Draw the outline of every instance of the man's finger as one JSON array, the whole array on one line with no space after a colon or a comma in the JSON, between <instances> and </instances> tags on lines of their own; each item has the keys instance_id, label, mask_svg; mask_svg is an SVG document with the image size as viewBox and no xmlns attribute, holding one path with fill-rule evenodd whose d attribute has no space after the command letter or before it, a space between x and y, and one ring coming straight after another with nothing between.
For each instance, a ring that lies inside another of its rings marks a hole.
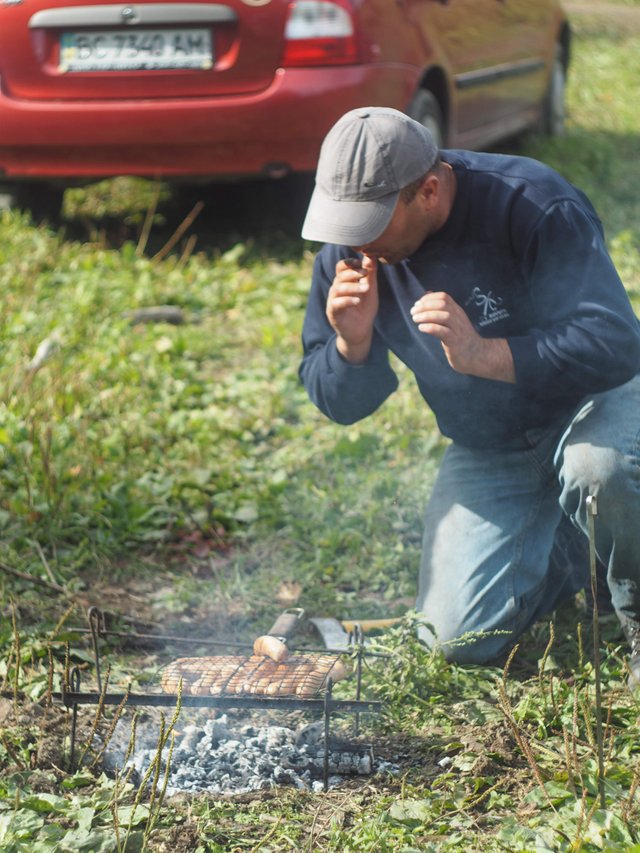
<instances>
[{"instance_id":1,"label":"man's finger","mask_svg":"<svg viewBox=\"0 0 640 853\"><path fill-rule=\"evenodd\" d=\"M436 323L422 323L418 325L418 330L434 337L443 342L445 342L451 339L453 334L451 330L448 326Z\"/></svg>"},{"instance_id":2,"label":"man's finger","mask_svg":"<svg viewBox=\"0 0 640 853\"><path fill-rule=\"evenodd\" d=\"M452 320L452 315L450 311L427 310L421 310L412 314L413 321L417 323L432 323L449 326Z\"/></svg>"},{"instance_id":3,"label":"man's finger","mask_svg":"<svg viewBox=\"0 0 640 853\"><path fill-rule=\"evenodd\" d=\"M345 269L337 271L336 279L340 281L349 281L356 282L361 280L366 274L363 269L356 270L351 268L345 268Z\"/></svg>"},{"instance_id":4,"label":"man's finger","mask_svg":"<svg viewBox=\"0 0 640 853\"><path fill-rule=\"evenodd\" d=\"M331 301L331 311L339 311L360 304L361 300L358 296L336 296Z\"/></svg>"},{"instance_id":5,"label":"man's finger","mask_svg":"<svg viewBox=\"0 0 640 853\"><path fill-rule=\"evenodd\" d=\"M356 295L367 292L369 289L369 283L365 280L356 280L358 281L350 282L338 281L334 287L334 292L339 295Z\"/></svg>"},{"instance_id":6,"label":"man's finger","mask_svg":"<svg viewBox=\"0 0 640 853\"><path fill-rule=\"evenodd\" d=\"M411 307L410 312L412 315L416 312L421 310L436 309L448 309L451 303L451 301L445 293L433 293L431 292L426 294Z\"/></svg>"}]
</instances>

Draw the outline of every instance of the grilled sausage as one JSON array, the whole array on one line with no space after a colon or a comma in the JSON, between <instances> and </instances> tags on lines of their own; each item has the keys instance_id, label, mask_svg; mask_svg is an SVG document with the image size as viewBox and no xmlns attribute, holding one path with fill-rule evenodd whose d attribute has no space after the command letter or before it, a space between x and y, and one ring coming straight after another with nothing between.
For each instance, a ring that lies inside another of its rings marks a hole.
<instances>
[{"instance_id":1,"label":"grilled sausage","mask_svg":"<svg viewBox=\"0 0 640 853\"><path fill-rule=\"evenodd\" d=\"M268 657L277 662L283 661L288 657L289 653L286 645L276 637L267 635L256 638L253 647L254 654L258 656L262 655Z\"/></svg>"}]
</instances>

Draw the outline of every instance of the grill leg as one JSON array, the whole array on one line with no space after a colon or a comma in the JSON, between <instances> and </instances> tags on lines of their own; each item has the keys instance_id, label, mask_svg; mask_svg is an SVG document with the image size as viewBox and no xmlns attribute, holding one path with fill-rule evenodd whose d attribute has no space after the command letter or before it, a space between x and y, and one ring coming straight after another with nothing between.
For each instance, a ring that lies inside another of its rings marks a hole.
<instances>
[{"instance_id":1,"label":"grill leg","mask_svg":"<svg viewBox=\"0 0 640 853\"><path fill-rule=\"evenodd\" d=\"M362 663L364 648L364 635L361 627L358 623L355 627L353 638L357 650L356 673L356 700L361 700L362 676ZM356 711L355 718L355 736L357 737L360 732L360 713Z\"/></svg>"},{"instance_id":2,"label":"grill leg","mask_svg":"<svg viewBox=\"0 0 640 853\"><path fill-rule=\"evenodd\" d=\"M329 757L330 735L330 703L333 683L330 677L327 681L324 699L324 750L323 773L323 791L327 793L329 785Z\"/></svg>"},{"instance_id":3,"label":"grill leg","mask_svg":"<svg viewBox=\"0 0 640 853\"><path fill-rule=\"evenodd\" d=\"M87 613L87 617L92 637L98 692L102 692L102 686L98 638L104 626L104 617L99 608L92 606Z\"/></svg>"},{"instance_id":4,"label":"grill leg","mask_svg":"<svg viewBox=\"0 0 640 853\"><path fill-rule=\"evenodd\" d=\"M71 706L72 717L71 722L70 749L70 757L69 761L71 770L75 769L75 754L77 730L78 702L73 702ZM80 690L80 684L81 678L79 668L73 667L70 672L69 677L69 686L71 691L78 694Z\"/></svg>"}]
</instances>

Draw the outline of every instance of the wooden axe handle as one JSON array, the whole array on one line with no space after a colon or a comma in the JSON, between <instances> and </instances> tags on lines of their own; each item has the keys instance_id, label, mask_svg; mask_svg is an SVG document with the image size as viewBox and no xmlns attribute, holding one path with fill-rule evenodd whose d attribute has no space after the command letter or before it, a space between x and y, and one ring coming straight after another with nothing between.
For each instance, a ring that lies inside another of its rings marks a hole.
<instances>
[{"instance_id":1,"label":"wooden axe handle","mask_svg":"<svg viewBox=\"0 0 640 853\"><path fill-rule=\"evenodd\" d=\"M287 639L295 632L304 614L303 608L291 608L282 612L278 617L268 632L268 635Z\"/></svg>"},{"instance_id":2,"label":"wooden axe handle","mask_svg":"<svg viewBox=\"0 0 640 853\"><path fill-rule=\"evenodd\" d=\"M394 618L368 619L362 620L341 620L341 624L347 632L353 632L356 626L359 626L363 632L370 630L392 627L398 624L402 621L403 617L396 617Z\"/></svg>"}]
</instances>

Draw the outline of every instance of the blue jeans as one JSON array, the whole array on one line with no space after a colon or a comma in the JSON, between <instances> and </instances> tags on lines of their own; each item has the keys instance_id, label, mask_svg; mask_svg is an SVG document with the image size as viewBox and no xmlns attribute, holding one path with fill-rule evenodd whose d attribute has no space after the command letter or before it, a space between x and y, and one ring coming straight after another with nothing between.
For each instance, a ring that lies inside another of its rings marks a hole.
<instances>
[{"instance_id":1,"label":"blue jeans","mask_svg":"<svg viewBox=\"0 0 640 853\"><path fill-rule=\"evenodd\" d=\"M425 515L425 528L416 608L434 628L436 640L448 659L468 663L486 663L498 657L533 623L586 586L589 580L587 496L596 495L595 541L598 558L607 568L607 579L615 609L622 621L640 622L640 375L626 384L583 401L567 422L552 428L531 431L510 448L484 451L452 445L447 449ZM433 633L423 627L421 637L432 645ZM583 555L581 560L572 559L571 552Z\"/></svg>"}]
</instances>

